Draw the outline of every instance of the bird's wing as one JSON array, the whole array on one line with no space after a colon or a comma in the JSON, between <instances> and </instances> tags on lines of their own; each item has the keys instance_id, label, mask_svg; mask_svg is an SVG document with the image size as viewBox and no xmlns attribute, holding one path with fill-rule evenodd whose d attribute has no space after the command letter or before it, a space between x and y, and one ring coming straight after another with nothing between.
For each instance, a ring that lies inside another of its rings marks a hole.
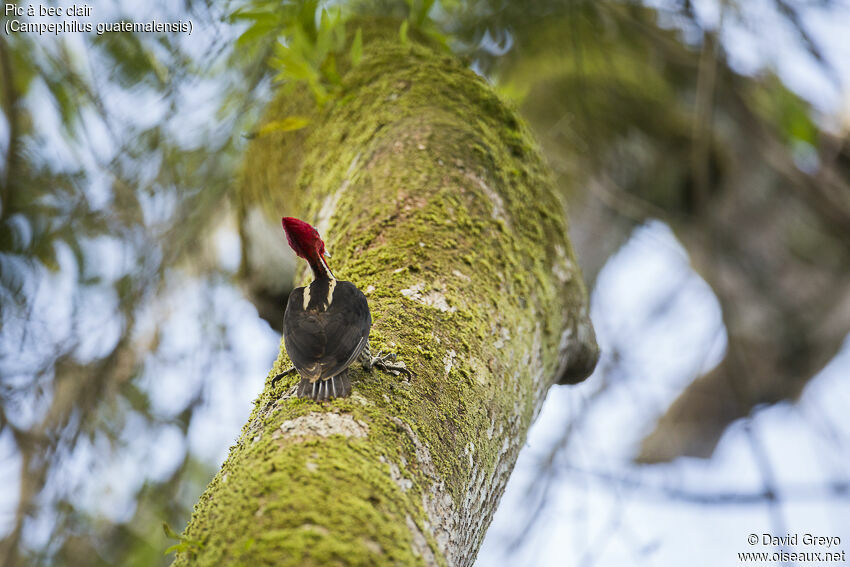
<instances>
[{"instance_id":1,"label":"bird's wing","mask_svg":"<svg viewBox=\"0 0 850 567\"><path fill-rule=\"evenodd\" d=\"M303 288L295 289L290 297L284 318L284 337L286 349L300 375L312 381L330 378L351 365L365 348L371 325L371 317L365 296L351 282L338 282L331 305L323 312L303 311Z\"/></svg>"}]
</instances>

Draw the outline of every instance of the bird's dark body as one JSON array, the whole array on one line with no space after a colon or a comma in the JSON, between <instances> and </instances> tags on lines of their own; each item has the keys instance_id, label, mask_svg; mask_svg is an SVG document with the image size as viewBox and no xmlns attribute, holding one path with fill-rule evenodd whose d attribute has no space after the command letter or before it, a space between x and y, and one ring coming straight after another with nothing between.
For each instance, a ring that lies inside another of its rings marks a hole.
<instances>
[{"instance_id":1,"label":"bird's dark body","mask_svg":"<svg viewBox=\"0 0 850 567\"><path fill-rule=\"evenodd\" d=\"M371 315L366 297L353 283L327 278L319 278L306 287L296 288L290 295L284 316L283 333L285 347L294 366L302 379L298 389L298 396L316 399L328 399L332 397L344 397L350 394L351 388L348 376L348 367L356 361L367 347L371 323Z\"/></svg>"}]
</instances>

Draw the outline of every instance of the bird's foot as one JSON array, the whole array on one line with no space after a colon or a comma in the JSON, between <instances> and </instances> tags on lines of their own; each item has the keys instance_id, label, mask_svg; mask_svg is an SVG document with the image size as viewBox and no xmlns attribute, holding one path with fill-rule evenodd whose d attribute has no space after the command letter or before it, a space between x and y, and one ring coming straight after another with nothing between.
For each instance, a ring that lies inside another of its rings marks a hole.
<instances>
[{"instance_id":1,"label":"bird's foot","mask_svg":"<svg viewBox=\"0 0 850 567\"><path fill-rule=\"evenodd\" d=\"M281 373L273 377L271 381L271 387L274 388L277 382L284 377L292 374L296 372L295 366L293 366Z\"/></svg>"},{"instance_id":2,"label":"bird's foot","mask_svg":"<svg viewBox=\"0 0 850 567\"><path fill-rule=\"evenodd\" d=\"M380 370L398 376L404 373L408 379L412 377L412 372L408 369L403 361L396 361L397 357L396 353L388 353L384 354L383 351L379 351L377 356L369 356L368 360L364 362L363 366L368 370L375 368Z\"/></svg>"}]
</instances>

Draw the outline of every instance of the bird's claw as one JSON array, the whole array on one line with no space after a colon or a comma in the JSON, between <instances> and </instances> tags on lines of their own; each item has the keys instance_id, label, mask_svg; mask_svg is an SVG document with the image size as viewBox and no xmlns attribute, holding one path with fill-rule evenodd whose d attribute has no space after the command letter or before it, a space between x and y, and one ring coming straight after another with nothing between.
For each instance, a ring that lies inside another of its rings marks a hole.
<instances>
[{"instance_id":1,"label":"bird's claw","mask_svg":"<svg viewBox=\"0 0 850 567\"><path fill-rule=\"evenodd\" d=\"M397 357L396 353L384 353L383 351L379 351L376 356L372 357L372 363L380 362L385 363L395 361Z\"/></svg>"},{"instance_id":2,"label":"bird's claw","mask_svg":"<svg viewBox=\"0 0 850 567\"><path fill-rule=\"evenodd\" d=\"M371 358L369 364L369 368L375 367L382 371L398 376L404 373L408 378L412 378L412 372L408 369L403 361L395 362L398 356L394 353L390 353L384 354L383 351L379 351L377 355Z\"/></svg>"}]
</instances>

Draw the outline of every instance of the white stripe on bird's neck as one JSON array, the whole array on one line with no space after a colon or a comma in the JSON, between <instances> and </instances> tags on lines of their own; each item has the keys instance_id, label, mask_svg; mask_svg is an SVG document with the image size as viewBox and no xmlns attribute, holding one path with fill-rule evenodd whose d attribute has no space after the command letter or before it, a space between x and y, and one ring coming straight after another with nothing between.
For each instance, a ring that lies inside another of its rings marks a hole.
<instances>
[{"instance_id":1,"label":"white stripe on bird's neck","mask_svg":"<svg viewBox=\"0 0 850 567\"><path fill-rule=\"evenodd\" d=\"M335 282L335 277L331 271L324 258L321 254L319 258L320 263L324 270L328 278L333 282Z\"/></svg>"},{"instance_id":2,"label":"white stripe on bird's neck","mask_svg":"<svg viewBox=\"0 0 850 567\"><path fill-rule=\"evenodd\" d=\"M310 300L311 296L310 289L310 285L308 285L304 287L303 299L303 310L306 311L308 307Z\"/></svg>"},{"instance_id":3,"label":"white stripe on bird's neck","mask_svg":"<svg viewBox=\"0 0 850 567\"><path fill-rule=\"evenodd\" d=\"M311 289L312 285L321 279L326 279L328 283L327 295L324 302L324 310L330 307L333 301L333 296L337 281L323 257L319 254L318 259L318 263L312 265L315 278L314 282L304 288L303 305L303 310L307 311L311 298ZM322 311L322 304L317 307Z\"/></svg>"},{"instance_id":4,"label":"white stripe on bird's neck","mask_svg":"<svg viewBox=\"0 0 850 567\"><path fill-rule=\"evenodd\" d=\"M333 301L333 296L335 288L337 281L335 278L331 278L329 284L328 288L327 301L327 308L329 308Z\"/></svg>"}]
</instances>

